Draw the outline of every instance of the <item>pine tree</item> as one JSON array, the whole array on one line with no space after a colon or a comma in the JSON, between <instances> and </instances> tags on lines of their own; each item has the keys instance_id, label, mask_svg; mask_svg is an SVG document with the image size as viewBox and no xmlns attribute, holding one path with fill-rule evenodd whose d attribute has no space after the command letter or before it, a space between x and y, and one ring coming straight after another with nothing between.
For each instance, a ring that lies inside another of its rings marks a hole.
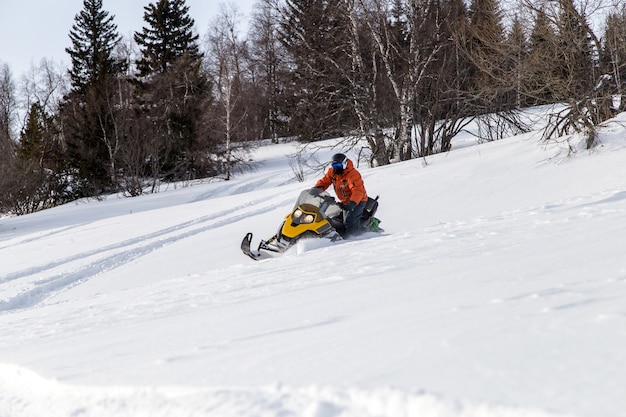
<instances>
[{"instance_id":1,"label":"pine tree","mask_svg":"<svg viewBox=\"0 0 626 417\"><path fill-rule=\"evenodd\" d=\"M479 40L484 40L484 43L490 45L494 43L501 43L504 39L504 29L502 23L502 17L496 0L472 0L469 11L470 23L475 29L476 34L479 35Z\"/></svg>"},{"instance_id":2,"label":"pine tree","mask_svg":"<svg viewBox=\"0 0 626 417\"><path fill-rule=\"evenodd\" d=\"M605 77L598 75L601 47L600 42L588 23L584 11L579 13L573 0L559 0L558 13L553 16L556 29L556 33L554 45L554 55L550 57L552 76L551 80L552 84L551 90L556 101L566 103L566 107L554 117L550 127L543 136L549 138L575 132L585 132L587 149L594 146L596 142L596 126L610 116L610 95L606 90Z\"/></svg>"},{"instance_id":3,"label":"pine tree","mask_svg":"<svg viewBox=\"0 0 626 417\"><path fill-rule=\"evenodd\" d=\"M185 0L161 0L144 7L144 20L149 26L143 27L141 32L135 32L134 38L140 48L142 56L137 63L137 68L141 77L157 73L164 73L177 59L186 54L192 59L201 59L198 43L199 36L194 33L194 20L188 15L189 7L185 5Z\"/></svg>"},{"instance_id":4,"label":"pine tree","mask_svg":"<svg viewBox=\"0 0 626 417\"><path fill-rule=\"evenodd\" d=\"M529 40L530 53L538 53L542 51L546 51L554 42L555 37L555 33L544 10L539 8L535 13L534 21Z\"/></svg>"},{"instance_id":5,"label":"pine tree","mask_svg":"<svg viewBox=\"0 0 626 417\"><path fill-rule=\"evenodd\" d=\"M623 97L626 93L626 6L622 6L622 8L613 13L609 14L606 21L604 40L603 57L604 71L612 75L614 87L616 88L616 93ZM622 98L618 108L622 110L626 109L626 98Z\"/></svg>"},{"instance_id":6,"label":"pine tree","mask_svg":"<svg viewBox=\"0 0 626 417\"><path fill-rule=\"evenodd\" d=\"M556 34L554 29L550 22L548 17L543 9L537 9L535 13L533 26L529 38L529 53L525 60L525 66L528 72L527 79L525 83L526 94L529 98L529 105L533 105L550 103L556 101L556 89L553 63L556 53Z\"/></svg>"},{"instance_id":7,"label":"pine tree","mask_svg":"<svg viewBox=\"0 0 626 417\"><path fill-rule=\"evenodd\" d=\"M492 103L492 108L487 110L499 110L502 106L502 94L498 91L499 85L504 78L502 71L505 66L506 53L504 45L505 41L505 33L502 21L502 16L496 0L472 0L469 11L470 47L470 52L476 68L473 78L476 89L490 96L487 100Z\"/></svg>"},{"instance_id":8,"label":"pine tree","mask_svg":"<svg viewBox=\"0 0 626 417\"><path fill-rule=\"evenodd\" d=\"M84 0L83 9L75 17L75 21L69 35L73 46L65 50L71 56L72 68L69 70L73 91L84 92L87 87L95 84L109 74L114 74L123 70L121 63L116 61L113 56L113 51L121 38L117 32L117 26L113 21L114 16L109 15L107 11L102 10L102 0Z\"/></svg>"},{"instance_id":9,"label":"pine tree","mask_svg":"<svg viewBox=\"0 0 626 417\"><path fill-rule=\"evenodd\" d=\"M61 168L62 153L58 138L58 129L55 123L54 116L48 113L40 102L36 102L31 105L27 118L26 123L20 135L16 150L18 158L25 160L28 159L36 161L40 168L46 168L57 171Z\"/></svg>"},{"instance_id":10,"label":"pine tree","mask_svg":"<svg viewBox=\"0 0 626 417\"><path fill-rule=\"evenodd\" d=\"M521 107L526 104L522 99L522 86L524 74L524 65L528 52L528 44L522 23L516 14L509 33L508 32L507 41L509 60L508 59L509 66L507 70L511 71L514 82L514 88L512 92L510 100L514 103L515 107Z\"/></svg>"},{"instance_id":11,"label":"pine tree","mask_svg":"<svg viewBox=\"0 0 626 417\"><path fill-rule=\"evenodd\" d=\"M102 0L84 0L83 10L76 15L70 34L73 46L66 49L72 60L72 67L69 71L73 89L66 97L60 108L60 120L64 134L69 168L73 170L77 180L87 184L87 189L77 196L98 194L116 189L115 173L115 162L108 145L117 135L111 109L117 99L115 89L125 68L125 64L115 59L113 51L120 39L112 16L106 11L102 10Z\"/></svg>"},{"instance_id":12,"label":"pine tree","mask_svg":"<svg viewBox=\"0 0 626 417\"><path fill-rule=\"evenodd\" d=\"M343 76L343 70L350 67L349 55L346 51L348 43L348 16L342 2L323 0L286 0L278 32L279 40L292 60L293 70L289 84L292 91L285 95L287 101L281 105L282 111L289 117L291 132L306 141L318 140L332 135L341 134L356 124L350 101L351 96L348 84Z\"/></svg>"},{"instance_id":13,"label":"pine tree","mask_svg":"<svg viewBox=\"0 0 626 417\"><path fill-rule=\"evenodd\" d=\"M521 61L528 52L528 44L523 26L521 21L517 15L516 15L513 20L510 31L507 36L507 43L510 48L512 53L515 57L517 61Z\"/></svg>"},{"instance_id":14,"label":"pine tree","mask_svg":"<svg viewBox=\"0 0 626 417\"><path fill-rule=\"evenodd\" d=\"M573 0L561 0L561 11L558 23L556 66L561 83L561 99L568 99L574 97L580 98L593 88L595 81L595 75L591 40L586 30L587 26L583 16L576 10Z\"/></svg>"},{"instance_id":15,"label":"pine tree","mask_svg":"<svg viewBox=\"0 0 626 417\"><path fill-rule=\"evenodd\" d=\"M26 124L20 136L19 145L17 149L17 154L20 159L35 159L39 161L39 165L42 166L43 155L45 147L44 145L46 133L46 125L50 123L50 118L46 116L40 102L32 103L27 119Z\"/></svg>"},{"instance_id":16,"label":"pine tree","mask_svg":"<svg viewBox=\"0 0 626 417\"><path fill-rule=\"evenodd\" d=\"M159 177L169 180L183 180L203 176L208 170L206 156L207 152L203 152L198 130L200 121L209 89L206 76L201 69L202 56L199 52L198 35L193 32L194 20L188 15L189 9L184 0L161 0L144 7L144 21L148 24L139 32L135 32L134 38L141 50L142 57L137 63L138 74L140 78L138 93L142 101L143 116L152 121L150 165L154 184Z\"/></svg>"}]
</instances>

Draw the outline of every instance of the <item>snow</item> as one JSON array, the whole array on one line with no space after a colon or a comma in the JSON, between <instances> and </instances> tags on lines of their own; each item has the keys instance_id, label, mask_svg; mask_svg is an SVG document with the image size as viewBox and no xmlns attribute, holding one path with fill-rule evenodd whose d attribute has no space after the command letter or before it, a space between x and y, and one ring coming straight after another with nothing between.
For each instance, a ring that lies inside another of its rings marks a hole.
<instances>
[{"instance_id":1,"label":"snow","mask_svg":"<svg viewBox=\"0 0 626 417\"><path fill-rule=\"evenodd\" d=\"M536 132L478 145L468 134L454 139L452 152L377 168L360 167L370 196L381 195L378 216L386 233L333 244L321 240L302 243L282 257L253 262L238 249L245 232L254 231L253 245L273 235L302 189L310 187L322 172L307 171L305 183L297 182L286 157L299 149L296 143L261 146L251 156L257 168L230 181L211 181L132 199L112 196L103 201L82 201L25 216L0 219L0 416L108 416L497 417L621 417L626 409L626 233L626 114L620 114L601 129L599 148L587 152L576 135L545 144ZM336 150L320 150L322 160Z\"/></svg>"}]
</instances>

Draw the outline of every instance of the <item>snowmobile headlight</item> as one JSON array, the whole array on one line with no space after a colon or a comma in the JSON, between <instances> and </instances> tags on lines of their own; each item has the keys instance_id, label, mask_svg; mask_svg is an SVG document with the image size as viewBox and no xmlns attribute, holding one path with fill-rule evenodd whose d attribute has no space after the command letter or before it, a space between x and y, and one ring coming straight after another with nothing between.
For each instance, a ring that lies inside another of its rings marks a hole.
<instances>
[{"instance_id":1,"label":"snowmobile headlight","mask_svg":"<svg viewBox=\"0 0 626 417\"><path fill-rule=\"evenodd\" d=\"M304 223L312 223L314 220L314 216L310 214L308 214L304 217L303 222Z\"/></svg>"},{"instance_id":2,"label":"snowmobile headlight","mask_svg":"<svg viewBox=\"0 0 626 417\"><path fill-rule=\"evenodd\" d=\"M293 213L293 215L294 219L298 219L302 216L303 212L299 209L296 209Z\"/></svg>"}]
</instances>

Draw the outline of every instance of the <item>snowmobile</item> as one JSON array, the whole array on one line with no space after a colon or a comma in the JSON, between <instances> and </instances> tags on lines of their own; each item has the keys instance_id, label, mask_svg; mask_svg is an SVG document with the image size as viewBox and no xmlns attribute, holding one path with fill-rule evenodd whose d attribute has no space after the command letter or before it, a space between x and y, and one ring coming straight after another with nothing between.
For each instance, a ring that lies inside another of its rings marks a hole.
<instances>
[{"instance_id":1,"label":"snowmobile","mask_svg":"<svg viewBox=\"0 0 626 417\"><path fill-rule=\"evenodd\" d=\"M241 244L241 249L244 254L255 260L261 259L285 252L301 239L324 237L332 241L343 240L346 236L344 221L344 211L339 203L328 193L312 187L301 192L292 211L285 217L276 234L269 239L261 241L256 251L251 250L252 233L247 233ZM360 228L362 232L371 232L382 233L383 231L379 226L380 220L374 217L378 207L378 196L374 198L368 198L364 212L360 220Z\"/></svg>"}]
</instances>

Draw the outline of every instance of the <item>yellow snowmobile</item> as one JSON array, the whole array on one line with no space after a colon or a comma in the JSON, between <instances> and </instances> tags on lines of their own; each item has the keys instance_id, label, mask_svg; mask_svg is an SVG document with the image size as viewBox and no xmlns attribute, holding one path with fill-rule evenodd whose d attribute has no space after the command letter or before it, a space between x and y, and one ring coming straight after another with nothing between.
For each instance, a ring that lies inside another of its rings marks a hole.
<instances>
[{"instance_id":1,"label":"yellow snowmobile","mask_svg":"<svg viewBox=\"0 0 626 417\"><path fill-rule=\"evenodd\" d=\"M301 239L322 237L333 241L342 240L345 236L344 213L341 207L331 195L324 191L314 188L301 191L292 211L285 217L276 234L269 239L261 241L256 251L251 250L252 233L248 233L243 239L241 245L242 252L254 260L262 259L273 254L280 254L286 251ZM381 221L374 216L378 207L378 197L369 199L360 221L360 227L363 232L369 231L380 233L384 231L378 226Z\"/></svg>"}]
</instances>

